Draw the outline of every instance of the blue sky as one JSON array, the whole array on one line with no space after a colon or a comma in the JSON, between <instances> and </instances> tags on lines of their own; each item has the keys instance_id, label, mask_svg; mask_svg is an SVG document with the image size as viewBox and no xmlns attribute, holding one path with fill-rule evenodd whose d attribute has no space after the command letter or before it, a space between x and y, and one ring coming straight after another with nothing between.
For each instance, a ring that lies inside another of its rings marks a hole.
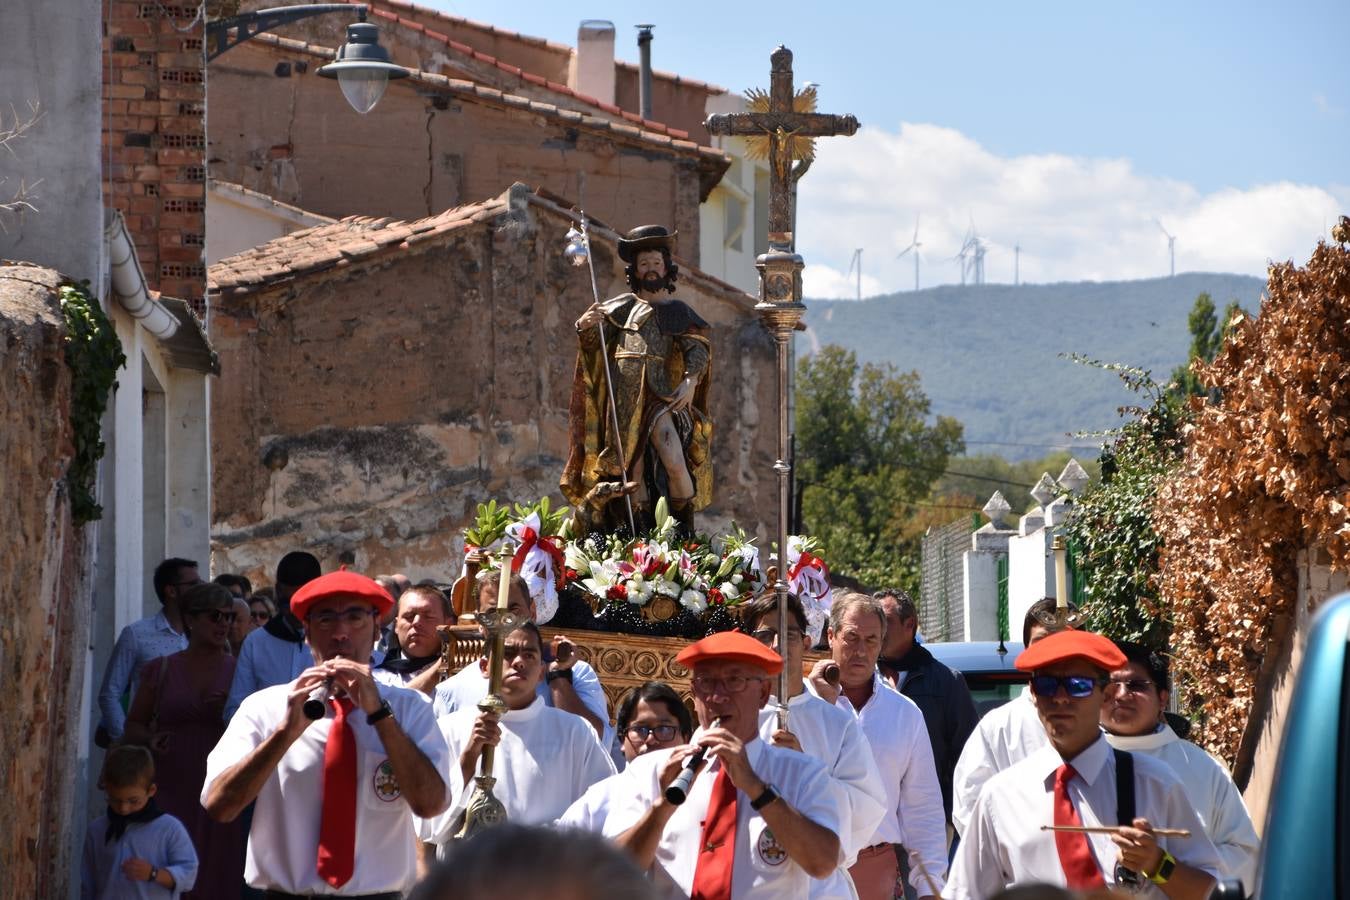
<instances>
[{"instance_id":1,"label":"blue sky","mask_svg":"<svg viewBox=\"0 0 1350 900\"><path fill-rule=\"evenodd\" d=\"M1350 2L998 3L784 3L774 24L764 24L768 4L689 2L675 4L491 2L484 0L420 0L452 13L572 45L581 18L608 18L617 25L620 58L636 60L635 22L655 22L654 66L738 90L767 84L768 54L780 41L793 49L798 83L820 82L822 111L855 113L865 126L858 138L829 141L802 186L800 248L816 272L807 285L828 293L840 288L825 270L843 271L856 245L870 250L863 293L913 287L913 272L892 259L922 215L928 286L959 277L951 257L972 220L992 246L986 265L990 280L1011 280L1011 246L1021 242L1023 279L1105 278L1165 274L1167 244L1151 218L1160 217L1177 237L1177 270L1222 269L1262 275L1267 259L1306 257L1326 221L1350 208Z\"/></svg>"}]
</instances>

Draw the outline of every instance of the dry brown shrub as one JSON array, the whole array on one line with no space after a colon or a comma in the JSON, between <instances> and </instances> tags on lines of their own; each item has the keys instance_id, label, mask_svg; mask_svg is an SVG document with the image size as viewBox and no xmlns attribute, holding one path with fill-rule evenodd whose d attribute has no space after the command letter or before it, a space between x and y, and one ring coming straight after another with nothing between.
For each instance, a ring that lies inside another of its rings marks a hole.
<instances>
[{"instance_id":1,"label":"dry brown shrub","mask_svg":"<svg viewBox=\"0 0 1350 900\"><path fill-rule=\"evenodd\" d=\"M1308 546L1324 545L1335 568L1350 566L1350 252L1342 245L1320 243L1305 268L1286 263L1271 266L1267 293L1258 318L1239 322L1214 362L1197 370L1205 386L1219 388L1220 403L1197 405L1181 467L1160 489L1153 522L1163 542L1158 591L1172 620L1175 667L1196 688L1197 711L1204 720L1199 741L1233 765L1267 657L1273 659L1297 593L1297 554Z\"/></svg>"}]
</instances>

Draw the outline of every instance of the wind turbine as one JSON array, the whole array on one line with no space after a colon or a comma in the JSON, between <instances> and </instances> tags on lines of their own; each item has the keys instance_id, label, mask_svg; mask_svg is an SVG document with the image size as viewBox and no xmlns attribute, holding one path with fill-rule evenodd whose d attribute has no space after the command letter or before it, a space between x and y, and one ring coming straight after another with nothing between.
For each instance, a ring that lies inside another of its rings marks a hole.
<instances>
[{"instance_id":1,"label":"wind turbine","mask_svg":"<svg viewBox=\"0 0 1350 900\"><path fill-rule=\"evenodd\" d=\"M979 237L972 219L971 224L959 253L954 258L960 260L963 285L967 283L967 274L971 279L971 283L978 285L984 283L984 259L987 249L984 243Z\"/></svg>"},{"instance_id":2,"label":"wind turbine","mask_svg":"<svg viewBox=\"0 0 1350 900\"><path fill-rule=\"evenodd\" d=\"M1169 233L1162 224L1155 216L1154 220L1164 235L1167 237L1168 243L1170 266L1170 272L1169 277L1175 277L1175 236Z\"/></svg>"},{"instance_id":3,"label":"wind turbine","mask_svg":"<svg viewBox=\"0 0 1350 900\"><path fill-rule=\"evenodd\" d=\"M1020 242L1014 245L1015 260L1014 283L1015 287L1020 284Z\"/></svg>"},{"instance_id":4,"label":"wind turbine","mask_svg":"<svg viewBox=\"0 0 1350 900\"><path fill-rule=\"evenodd\" d=\"M920 248L923 246L918 237L919 223L919 217L917 214L913 238L911 244L897 254L896 260L901 258L912 250L914 253L915 285L915 291L919 291L920 267Z\"/></svg>"},{"instance_id":5,"label":"wind turbine","mask_svg":"<svg viewBox=\"0 0 1350 900\"><path fill-rule=\"evenodd\" d=\"M846 277L854 272L855 268L857 273L857 299L861 301L861 267L863 248L857 248L854 252Z\"/></svg>"}]
</instances>

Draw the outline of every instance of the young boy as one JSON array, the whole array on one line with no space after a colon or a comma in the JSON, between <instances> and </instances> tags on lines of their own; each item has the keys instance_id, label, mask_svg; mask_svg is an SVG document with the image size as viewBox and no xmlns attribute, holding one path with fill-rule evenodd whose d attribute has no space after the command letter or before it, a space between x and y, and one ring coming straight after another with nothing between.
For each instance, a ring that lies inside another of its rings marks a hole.
<instances>
[{"instance_id":1,"label":"young boy","mask_svg":"<svg viewBox=\"0 0 1350 900\"><path fill-rule=\"evenodd\" d=\"M157 808L152 798L156 791L154 761L147 748L121 744L108 751L100 781L108 801L107 814L94 820L88 827L82 859L81 900L150 900L154 898L175 898L194 886L199 863L188 833L179 820Z\"/></svg>"}]
</instances>

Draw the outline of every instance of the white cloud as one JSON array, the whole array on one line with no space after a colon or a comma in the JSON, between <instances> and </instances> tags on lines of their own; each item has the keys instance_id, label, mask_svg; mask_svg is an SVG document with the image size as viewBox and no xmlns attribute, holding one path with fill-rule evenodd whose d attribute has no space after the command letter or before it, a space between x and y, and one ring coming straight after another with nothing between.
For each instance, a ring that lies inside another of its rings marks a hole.
<instances>
[{"instance_id":1,"label":"white cloud","mask_svg":"<svg viewBox=\"0 0 1350 900\"><path fill-rule=\"evenodd\" d=\"M1165 276L1169 269L1167 240L1155 219L1176 237L1176 271L1223 271L1264 276L1268 260L1306 260L1318 237L1350 204L1345 186L1322 187L1284 182L1203 193L1186 182L1138 173L1127 159L1079 158L1051 153L1002 158L956 130L928 124L902 124L899 134L865 128L852 138L823 140L814 166L800 184L798 249L808 261L803 280L807 297L854 297L857 285L842 275L856 247L864 247L863 295L913 289L913 258L894 259L911 241L916 216L920 216L921 286L961 282L956 255L972 222L986 244L985 281L1012 283L1015 245L1019 243L1021 280L1037 282L1126 279Z\"/></svg>"}]
</instances>

